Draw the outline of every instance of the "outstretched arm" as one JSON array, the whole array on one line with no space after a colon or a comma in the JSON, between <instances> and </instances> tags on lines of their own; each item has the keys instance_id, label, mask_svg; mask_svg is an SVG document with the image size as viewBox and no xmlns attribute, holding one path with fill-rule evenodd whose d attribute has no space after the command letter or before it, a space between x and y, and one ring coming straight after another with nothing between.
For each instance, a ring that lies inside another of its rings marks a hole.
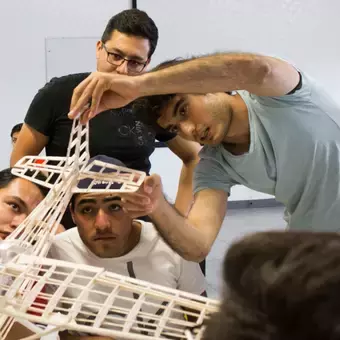
<instances>
[{"instance_id":1,"label":"outstretched arm","mask_svg":"<svg viewBox=\"0 0 340 340\"><path fill-rule=\"evenodd\" d=\"M295 88L299 81L299 75L296 69L288 63L276 58L246 53L229 53L225 54L218 54L194 59L156 71L133 77L121 75L96 72L92 74L79 85L75 90L72 98L70 118L76 117L85 105L91 100L91 106L85 116L85 120L93 117L99 112L112 108L122 107L139 97L173 93L208 93L238 90L246 90L252 93L263 96L280 96L288 93Z\"/></svg>"},{"instance_id":2,"label":"outstretched arm","mask_svg":"<svg viewBox=\"0 0 340 340\"><path fill-rule=\"evenodd\" d=\"M291 91L298 83L299 79L299 75L296 69L291 65L283 60L271 57L244 53L229 53L225 54L218 54L190 60L158 71L145 74L140 77L140 96L147 96L159 94L176 93L211 93L238 90L246 90L257 95L268 96L279 96L284 95Z\"/></svg>"},{"instance_id":3,"label":"outstretched arm","mask_svg":"<svg viewBox=\"0 0 340 340\"><path fill-rule=\"evenodd\" d=\"M187 218L182 217L179 213L164 200L160 206L150 216L159 232L167 243L180 255L185 259L190 261L199 262L205 259L209 253L212 246L217 236L225 216L227 205L227 200L228 194L223 191L209 189L205 189L195 195L195 201L191 210Z\"/></svg>"}]
</instances>

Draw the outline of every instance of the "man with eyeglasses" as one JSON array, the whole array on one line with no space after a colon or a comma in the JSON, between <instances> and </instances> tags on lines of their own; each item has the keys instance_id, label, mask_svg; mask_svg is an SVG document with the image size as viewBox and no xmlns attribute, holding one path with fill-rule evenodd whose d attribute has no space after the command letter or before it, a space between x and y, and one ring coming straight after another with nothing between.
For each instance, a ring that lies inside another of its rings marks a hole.
<instances>
[{"instance_id":1,"label":"man with eyeglasses","mask_svg":"<svg viewBox=\"0 0 340 340\"><path fill-rule=\"evenodd\" d=\"M186 214L192 201L192 176L193 170L198 160L199 145L195 143L186 141L180 137L160 129L156 133L137 119L131 109L131 105L120 109L109 110L90 121L90 151L91 157L101 154L122 160L128 167L149 173L151 167L149 157L154 152L155 139L166 143L175 154L182 159L183 164L175 207L183 214ZM73 90L91 73L80 73L54 78L37 93L28 110L20 136L11 155L12 166L21 158L26 155L38 155L45 147L47 156L66 156L72 122L67 115L70 106ZM143 72L149 63L157 45L158 37L158 30L154 22L145 12L135 9L123 11L110 19L100 41L96 43L97 71L135 76ZM70 221L62 223L67 227L74 224Z\"/></svg>"}]
</instances>

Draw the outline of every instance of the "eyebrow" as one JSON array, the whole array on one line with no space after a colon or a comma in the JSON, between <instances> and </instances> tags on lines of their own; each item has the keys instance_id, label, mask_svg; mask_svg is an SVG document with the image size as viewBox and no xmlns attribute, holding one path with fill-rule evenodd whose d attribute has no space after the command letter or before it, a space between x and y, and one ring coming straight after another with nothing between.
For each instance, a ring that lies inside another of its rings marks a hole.
<instances>
[{"instance_id":1,"label":"eyebrow","mask_svg":"<svg viewBox=\"0 0 340 340\"><path fill-rule=\"evenodd\" d=\"M78 203L77 202L77 206L79 206L91 203L96 204L97 202L98 201L94 198L83 198L85 199L80 199ZM115 201L121 201L121 197L117 196L112 196L108 197L105 197L103 200L103 202L108 203L106 202Z\"/></svg>"},{"instance_id":2,"label":"eyebrow","mask_svg":"<svg viewBox=\"0 0 340 340\"><path fill-rule=\"evenodd\" d=\"M173 113L172 112L172 117L176 117L178 111L180 106L182 105L185 99L183 98L185 97L181 97L176 103L174 106Z\"/></svg>"},{"instance_id":3,"label":"eyebrow","mask_svg":"<svg viewBox=\"0 0 340 340\"><path fill-rule=\"evenodd\" d=\"M145 59L137 55L126 55L124 52L117 48L111 48L109 52L116 53L120 54L121 56L131 58L138 61L145 62L147 62L143 60Z\"/></svg>"},{"instance_id":4,"label":"eyebrow","mask_svg":"<svg viewBox=\"0 0 340 340\"><path fill-rule=\"evenodd\" d=\"M117 196L109 196L111 197L107 197L103 199L103 202L118 201L116 200L121 201L121 197Z\"/></svg>"},{"instance_id":5,"label":"eyebrow","mask_svg":"<svg viewBox=\"0 0 340 340\"><path fill-rule=\"evenodd\" d=\"M178 111L180 106L182 105L185 100L185 98L184 97L180 97L182 98L178 99L173 108L172 114L172 118L176 118L177 114ZM170 124L165 127L163 128L168 131L172 128L174 124Z\"/></svg>"},{"instance_id":6,"label":"eyebrow","mask_svg":"<svg viewBox=\"0 0 340 340\"><path fill-rule=\"evenodd\" d=\"M28 210L28 208L26 202L21 199L20 197L16 196L8 196L8 199L12 199L16 200L18 204L22 206L24 209Z\"/></svg>"}]
</instances>

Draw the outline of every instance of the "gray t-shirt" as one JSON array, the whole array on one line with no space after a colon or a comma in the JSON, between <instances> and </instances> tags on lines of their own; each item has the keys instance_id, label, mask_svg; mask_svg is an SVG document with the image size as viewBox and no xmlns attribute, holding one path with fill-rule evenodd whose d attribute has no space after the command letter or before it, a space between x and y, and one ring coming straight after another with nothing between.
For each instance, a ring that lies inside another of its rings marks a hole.
<instances>
[{"instance_id":1,"label":"gray t-shirt","mask_svg":"<svg viewBox=\"0 0 340 340\"><path fill-rule=\"evenodd\" d=\"M309 77L302 72L302 87L293 94L280 97L262 97L251 94L245 91L239 91L248 108L250 124L250 136L251 140L249 152L240 156L233 155L221 145L213 147L205 145L200 154L201 160L195 171L195 192L208 188L220 189L230 193L231 187L236 184L241 184L258 191L273 195L286 206L289 227L293 229L307 229L336 231L340 229L340 106L319 86Z\"/></svg>"}]
</instances>

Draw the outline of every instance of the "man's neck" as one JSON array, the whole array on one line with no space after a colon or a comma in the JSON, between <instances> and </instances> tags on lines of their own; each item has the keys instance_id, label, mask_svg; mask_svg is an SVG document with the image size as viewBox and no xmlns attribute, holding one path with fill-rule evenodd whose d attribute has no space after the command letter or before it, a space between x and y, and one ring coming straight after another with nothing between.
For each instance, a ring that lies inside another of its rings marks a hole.
<instances>
[{"instance_id":1,"label":"man's neck","mask_svg":"<svg viewBox=\"0 0 340 340\"><path fill-rule=\"evenodd\" d=\"M226 149L236 155L244 153L249 150L250 142L250 128L248 112L247 106L239 94L232 97L232 99L230 103L232 111L231 116L230 126L227 134L223 141L223 144Z\"/></svg>"}]
</instances>

